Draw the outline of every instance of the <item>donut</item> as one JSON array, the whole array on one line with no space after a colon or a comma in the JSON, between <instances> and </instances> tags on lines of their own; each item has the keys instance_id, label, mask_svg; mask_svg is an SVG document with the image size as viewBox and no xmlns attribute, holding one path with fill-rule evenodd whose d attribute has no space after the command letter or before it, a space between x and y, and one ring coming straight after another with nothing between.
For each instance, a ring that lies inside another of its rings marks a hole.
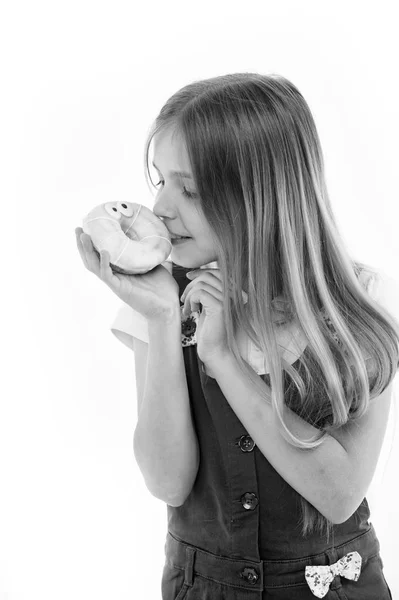
<instances>
[{"instance_id":1,"label":"donut","mask_svg":"<svg viewBox=\"0 0 399 600\"><path fill-rule=\"evenodd\" d=\"M170 255L172 248L169 232L163 222L149 208L137 203L116 201L99 205L92 209L83 219L83 231L90 236L94 249L99 257L102 249L108 251L110 258L110 265L113 271L127 275L146 273L166 260Z\"/></svg>"}]
</instances>

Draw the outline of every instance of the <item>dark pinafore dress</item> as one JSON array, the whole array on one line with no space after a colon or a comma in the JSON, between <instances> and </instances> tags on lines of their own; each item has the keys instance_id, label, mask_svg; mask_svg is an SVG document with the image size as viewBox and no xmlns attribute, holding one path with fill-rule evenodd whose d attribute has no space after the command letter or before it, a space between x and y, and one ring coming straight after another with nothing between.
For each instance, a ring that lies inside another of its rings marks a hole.
<instances>
[{"instance_id":1,"label":"dark pinafore dress","mask_svg":"<svg viewBox=\"0 0 399 600\"><path fill-rule=\"evenodd\" d=\"M260 451L226 400L215 379L207 375L196 351L195 337L196 321L190 318L182 324L183 352L192 414L200 451L200 465L193 488L183 505L176 507L167 505L168 525L165 547L165 563L161 581L162 600L310 600L321 597L331 600L389 600L392 596L384 576L379 542L374 527L369 521L369 506L365 498L355 513L345 522L334 526L330 543L326 545L326 538L316 533L302 537L300 523L300 496L279 474ZM179 285L181 295L190 281L184 276L188 270L173 263L173 275ZM269 374L260 376L270 385Z\"/></svg>"}]
</instances>

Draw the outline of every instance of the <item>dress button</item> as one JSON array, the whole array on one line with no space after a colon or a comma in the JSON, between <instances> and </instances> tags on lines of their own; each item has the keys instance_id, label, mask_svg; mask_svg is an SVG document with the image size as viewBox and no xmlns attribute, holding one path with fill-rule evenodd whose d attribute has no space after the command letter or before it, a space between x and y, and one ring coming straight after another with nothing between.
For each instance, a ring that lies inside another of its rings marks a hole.
<instances>
[{"instance_id":1,"label":"dress button","mask_svg":"<svg viewBox=\"0 0 399 600\"><path fill-rule=\"evenodd\" d=\"M251 584L255 584L259 577L257 571L253 568L244 568L244 570L240 573L240 577L246 580Z\"/></svg>"},{"instance_id":2,"label":"dress button","mask_svg":"<svg viewBox=\"0 0 399 600\"><path fill-rule=\"evenodd\" d=\"M254 493L251 493L247 492L241 496L241 502L244 508L251 510L254 510L258 504L259 501L257 497Z\"/></svg>"},{"instance_id":3,"label":"dress button","mask_svg":"<svg viewBox=\"0 0 399 600\"><path fill-rule=\"evenodd\" d=\"M238 444L242 452L250 452L254 449L255 444L252 438L248 435L244 435L239 438Z\"/></svg>"}]
</instances>

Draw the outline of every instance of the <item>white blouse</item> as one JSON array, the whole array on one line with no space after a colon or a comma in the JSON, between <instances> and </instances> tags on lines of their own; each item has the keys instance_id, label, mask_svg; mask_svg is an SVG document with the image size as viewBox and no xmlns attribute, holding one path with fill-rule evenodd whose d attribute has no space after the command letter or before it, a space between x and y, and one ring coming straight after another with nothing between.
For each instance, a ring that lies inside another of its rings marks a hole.
<instances>
[{"instance_id":1,"label":"white blouse","mask_svg":"<svg viewBox=\"0 0 399 600\"><path fill-rule=\"evenodd\" d=\"M399 283L381 270L374 269L361 271L360 278L365 284L366 289L373 299L385 308L391 314L399 320ZM112 333L124 344L133 351L133 336L148 343L148 324L146 318L127 304L123 302L116 315L110 327ZM286 360L289 364L293 364L302 354L308 343L298 324L294 321L287 325L283 325L278 328L277 335L278 344L281 351L281 357ZM268 363L260 348L256 346L245 332L240 331L237 335L237 341L241 357L260 375L269 373ZM162 264L172 274L172 263L169 259ZM205 265L200 268L217 268L217 261ZM182 333L182 346L194 344L196 340L186 343L184 341L184 336ZM199 313L190 314L198 324Z\"/></svg>"}]
</instances>

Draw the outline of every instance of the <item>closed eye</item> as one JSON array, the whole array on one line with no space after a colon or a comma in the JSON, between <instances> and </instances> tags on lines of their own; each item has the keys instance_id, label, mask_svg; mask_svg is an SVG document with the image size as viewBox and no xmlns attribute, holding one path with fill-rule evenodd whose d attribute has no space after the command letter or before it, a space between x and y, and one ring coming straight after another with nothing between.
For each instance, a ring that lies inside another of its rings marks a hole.
<instances>
[{"instance_id":1,"label":"closed eye","mask_svg":"<svg viewBox=\"0 0 399 600\"><path fill-rule=\"evenodd\" d=\"M191 192L189 192L183 185L183 190L182 194L186 197L191 199L199 197L198 196L198 194ZM155 184L156 187L161 184L164 184L164 181L162 180Z\"/></svg>"}]
</instances>

